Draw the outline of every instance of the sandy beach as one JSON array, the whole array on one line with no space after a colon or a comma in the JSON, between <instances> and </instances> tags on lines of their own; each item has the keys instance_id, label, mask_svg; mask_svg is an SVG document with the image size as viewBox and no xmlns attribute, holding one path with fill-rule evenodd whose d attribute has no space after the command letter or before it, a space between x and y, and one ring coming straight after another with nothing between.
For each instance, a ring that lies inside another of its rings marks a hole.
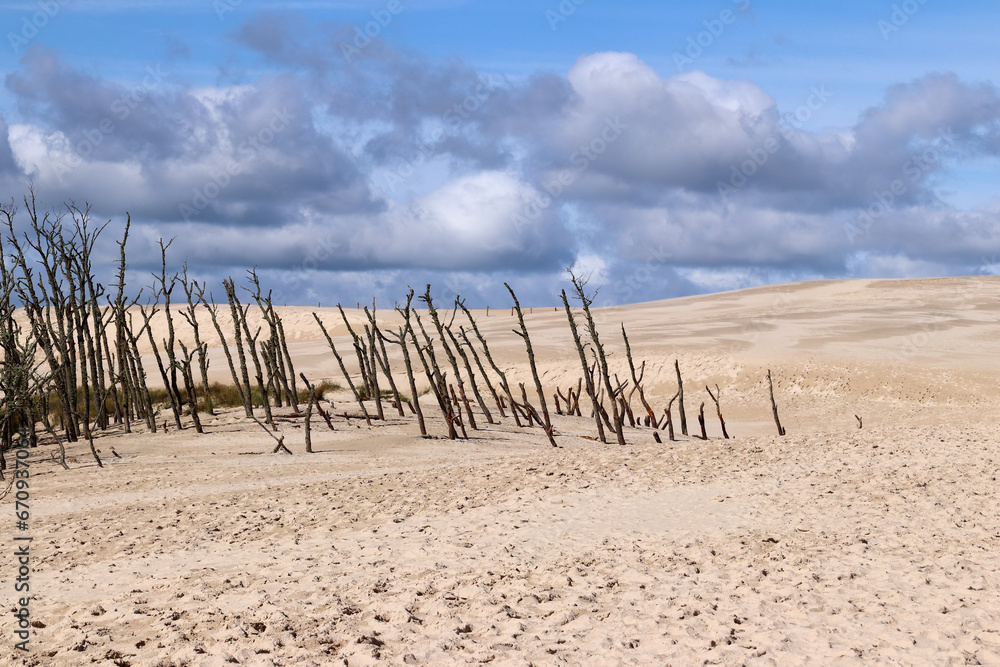
<instances>
[{"instance_id":1,"label":"sandy beach","mask_svg":"<svg viewBox=\"0 0 1000 667\"><path fill-rule=\"evenodd\" d=\"M657 444L649 427L626 428L627 447L594 442L594 421L586 417L553 416L558 448L551 448L540 428L517 428L509 417L453 442L428 394L423 397L432 438L419 438L415 420L386 406L387 422L367 426L345 391L332 395L335 431L313 419L313 454L304 453L301 416L274 409L291 455L271 453L275 441L235 408L204 418L207 433L103 433L96 440L107 467L97 469L84 442L72 445L69 472L49 460L51 447L32 449L32 653L13 650L14 618L5 616L3 653L10 664L49 665L524 665L1000 665L1000 395L996 390L1000 369L1000 277L896 281L851 280L791 284L600 310L597 320L616 368L626 373L619 325L624 322L651 402L660 413L676 390L675 358L683 371L692 434L699 404L704 400L709 441L681 435ZM526 316L546 392L575 385L581 374L564 311L536 307ZM314 380L344 381L308 307L280 308L297 370ZM529 381L524 349L507 309L476 317L512 382ZM770 368L786 437L776 435L765 383ZM718 386L730 439L724 439L704 386ZM335 309L318 309L339 343L349 341ZM211 356L213 379L229 380L224 358L217 348ZM13 522L3 521L3 544L12 545Z\"/></svg>"}]
</instances>

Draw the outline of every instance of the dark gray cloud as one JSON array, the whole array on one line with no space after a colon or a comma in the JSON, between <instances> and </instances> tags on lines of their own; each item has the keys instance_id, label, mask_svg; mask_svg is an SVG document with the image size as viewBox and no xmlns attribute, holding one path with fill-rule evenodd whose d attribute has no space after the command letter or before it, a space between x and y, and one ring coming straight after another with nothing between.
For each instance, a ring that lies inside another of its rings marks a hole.
<instances>
[{"instance_id":1,"label":"dark gray cloud","mask_svg":"<svg viewBox=\"0 0 1000 667\"><path fill-rule=\"evenodd\" d=\"M9 142L9 128L2 115L0 117L0 175L9 177L18 175L20 170Z\"/></svg>"},{"instance_id":2,"label":"dark gray cloud","mask_svg":"<svg viewBox=\"0 0 1000 667\"><path fill-rule=\"evenodd\" d=\"M348 59L339 45L354 32L346 25L307 26L281 15L259 14L234 30L233 48L255 53L265 73L211 86L193 86L162 65L153 65L122 83L84 72L51 50L31 49L5 83L25 121L0 126L0 175L32 180L48 201L91 201L99 218L131 212L136 226L132 245L136 267L154 266L156 238L178 237L172 250L204 275L220 277L256 265L275 280L283 301L330 301L333 294L399 296L407 282L439 281L449 289L500 303L503 279L519 276L521 288L540 304L557 292L567 265L594 272L606 303L652 299L773 279L807 277L967 271L1000 252L996 206L961 212L942 203L937 188L951 166L1000 152L1000 96L991 84L969 84L950 74L933 74L892 88L852 126L807 132L808 119L838 92L819 83L803 92L798 108L782 109L752 82L719 80L697 71L665 78L630 53L583 55L565 76L545 72L514 81L453 61L440 62L394 50L378 39Z\"/></svg>"}]
</instances>

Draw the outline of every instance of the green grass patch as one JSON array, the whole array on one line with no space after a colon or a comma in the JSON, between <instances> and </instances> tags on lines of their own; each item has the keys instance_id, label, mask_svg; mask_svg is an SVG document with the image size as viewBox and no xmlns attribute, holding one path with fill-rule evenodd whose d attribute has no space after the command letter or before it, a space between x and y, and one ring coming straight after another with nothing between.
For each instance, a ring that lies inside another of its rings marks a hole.
<instances>
[{"instance_id":1,"label":"green grass patch","mask_svg":"<svg viewBox=\"0 0 1000 667\"><path fill-rule=\"evenodd\" d=\"M208 412L213 408L239 407L243 405L240 391L234 384L211 383L207 394L200 385L195 391L199 412ZM58 424L63 418L63 406L55 392L50 392L44 399L40 396L35 399L36 411L41 412L44 402L47 406L50 418ZM150 398L154 409L169 406L170 402L167 390L161 387L149 389ZM321 399L324 394L339 391L341 386L327 379L314 386ZM95 418L99 408L99 403L95 394L91 392L90 420ZM105 399L107 415L113 415L115 410L115 397L110 393ZM256 405L262 404L262 394L255 385L251 393L251 400ZM299 404L307 403L309 399L308 389L302 388L297 391ZM85 404L84 395L80 391L77 400L77 414L83 415ZM122 392L118 391L118 400L123 401ZM182 397L184 405L188 403L186 395Z\"/></svg>"}]
</instances>

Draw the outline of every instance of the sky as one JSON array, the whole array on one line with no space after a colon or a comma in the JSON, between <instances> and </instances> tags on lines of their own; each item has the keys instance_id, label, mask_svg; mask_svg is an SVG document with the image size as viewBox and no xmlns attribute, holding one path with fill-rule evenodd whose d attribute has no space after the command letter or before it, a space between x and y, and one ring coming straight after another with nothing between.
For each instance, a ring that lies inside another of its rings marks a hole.
<instances>
[{"instance_id":1,"label":"sky","mask_svg":"<svg viewBox=\"0 0 1000 667\"><path fill-rule=\"evenodd\" d=\"M222 279L256 267L278 303L393 302L430 282L437 299L466 298L469 306L508 305L507 281L527 305L555 305L569 269L588 276L602 306L794 281L836 278L900 278L994 273L1000 264L999 202L992 187L1000 170L1000 96L992 79L1000 51L993 29L1000 19L996 2L717 0L697 3L589 0L482 2L455 0L301 0L281 3L249 0L47 0L0 2L4 40L0 47L0 194L19 203L31 186L42 204L57 213L69 202L88 203L97 222L111 221L96 252L109 277L126 213L131 216L128 280L136 290L159 264L159 239L173 239L168 261L218 290Z\"/></svg>"}]
</instances>

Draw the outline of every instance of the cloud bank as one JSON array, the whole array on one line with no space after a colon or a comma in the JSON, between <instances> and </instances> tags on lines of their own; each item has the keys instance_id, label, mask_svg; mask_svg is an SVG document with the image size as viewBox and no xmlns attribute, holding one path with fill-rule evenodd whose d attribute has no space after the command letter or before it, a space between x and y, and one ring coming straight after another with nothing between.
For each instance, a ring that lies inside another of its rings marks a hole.
<instances>
[{"instance_id":1,"label":"cloud bank","mask_svg":"<svg viewBox=\"0 0 1000 667\"><path fill-rule=\"evenodd\" d=\"M33 46L4 83L16 105L0 116L0 182L17 198L30 180L46 202L89 201L98 217L120 219L128 210L134 224L133 269L156 262L156 238L178 237L171 250L198 275L213 280L255 266L274 284L279 303L400 298L408 284L436 283L443 295L460 292L476 305L505 302L502 281L509 280L535 304L554 303L567 265L593 272L603 303L629 302L785 280L826 277L971 274L1000 253L999 203L964 211L944 203L939 191L951 168L1000 153L1000 96L994 87L940 72L894 86L852 126L806 131L810 116L838 94L820 81L802 92L800 106L781 110L767 92L750 81L720 80L698 71L665 77L630 53L583 54L565 74L544 72L513 80L454 61L438 62L394 51L377 39L347 59L339 45L351 36L342 26L309 27L262 13L233 33L232 47L262 62L261 75L201 87L179 79L168 64L150 64L125 83L84 72L55 51Z\"/></svg>"}]
</instances>

